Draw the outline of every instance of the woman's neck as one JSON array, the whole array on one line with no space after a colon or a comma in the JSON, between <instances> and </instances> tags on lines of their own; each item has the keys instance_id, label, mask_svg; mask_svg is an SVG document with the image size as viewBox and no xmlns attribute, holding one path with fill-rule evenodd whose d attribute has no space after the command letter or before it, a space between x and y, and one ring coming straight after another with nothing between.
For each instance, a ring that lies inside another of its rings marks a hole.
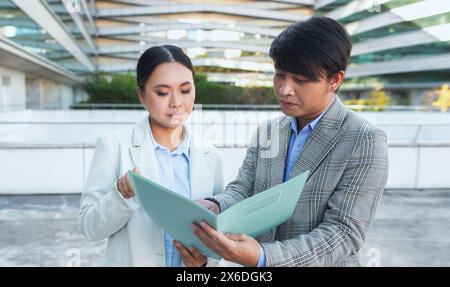
<instances>
[{"instance_id":1,"label":"woman's neck","mask_svg":"<svg viewBox=\"0 0 450 287\"><path fill-rule=\"evenodd\" d=\"M174 129L170 128L166 128L160 125L156 122L150 119L149 118L151 131L156 142L163 146L168 148L171 151L175 150L183 141L183 127L181 126Z\"/></svg>"}]
</instances>

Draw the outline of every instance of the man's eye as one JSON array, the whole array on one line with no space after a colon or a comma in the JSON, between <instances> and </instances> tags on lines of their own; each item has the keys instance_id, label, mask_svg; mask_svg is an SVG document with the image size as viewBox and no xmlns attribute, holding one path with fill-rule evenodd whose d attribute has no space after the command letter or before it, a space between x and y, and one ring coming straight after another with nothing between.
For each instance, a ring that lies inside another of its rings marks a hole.
<instances>
[{"instance_id":1,"label":"man's eye","mask_svg":"<svg viewBox=\"0 0 450 287\"><path fill-rule=\"evenodd\" d=\"M298 79L294 79L297 80L295 81L302 84L308 82L307 80Z\"/></svg>"},{"instance_id":2,"label":"man's eye","mask_svg":"<svg viewBox=\"0 0 450 287\"><path fill-rule=\"evenodd\" d=\"M278 73L276 73L276 76L279 77L284 77L284 74Z\"/></svg>"}]
</instances>

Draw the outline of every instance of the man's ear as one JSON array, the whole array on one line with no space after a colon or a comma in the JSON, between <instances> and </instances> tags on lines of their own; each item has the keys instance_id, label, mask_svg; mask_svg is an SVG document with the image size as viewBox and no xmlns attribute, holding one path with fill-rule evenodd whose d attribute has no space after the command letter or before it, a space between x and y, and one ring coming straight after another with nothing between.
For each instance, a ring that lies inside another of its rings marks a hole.
<instances>
[{"instance_id":1,"label":"man's ear","mask_svg":"<svg viewBox=\"0 0 450 287\"><path fill-rule=\"evenodd\" d=\"M343 71L341 71L337 73L332 77L330 84L330 89L333 93L337 91L340 86L341 85L344 78L345 72Z\"/></svg>"}]
</instances>

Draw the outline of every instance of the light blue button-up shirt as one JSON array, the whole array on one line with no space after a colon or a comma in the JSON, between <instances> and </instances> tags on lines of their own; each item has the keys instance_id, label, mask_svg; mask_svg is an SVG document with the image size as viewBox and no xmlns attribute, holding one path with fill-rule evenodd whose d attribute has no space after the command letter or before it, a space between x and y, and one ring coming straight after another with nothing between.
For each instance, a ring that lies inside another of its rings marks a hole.
<instances>
[{"instance_id":1,"label":"light blue button-up shirt","mask_svg":"<svg viewBox=\"0 0 450 287\"><path fill-rule=\"evenodd\" d=\"M173 151L172 151L156 142L150 128L150 136L156 157L159 173L159 183L163 186L187 198L191 198L189 170L189 135L186 129L184 129L184 138L182 143ZM181 266L181 256L176 248L173 244L173 238L168 234L164 232L165 252L165 265L169 267L176 267Z\"/></svg>"},{"instance_id":2,"label":"light blue button-up shirt","mask_svg":"<svg viewBox=\"0 0 450 287\"><path fill-rule=\"evenodd\" d=\"M319 122L322 117L328 109L328 108L307 125L298 133L298 126L296 118L294 116L291 120L291 125L292 133L290 139L284 170L283 182L287 181L291 176L291 174L295 166L301 152L308 138ZM261 267L265 266L265 254L264 249L260 245L260 256L256 267Z\"/></svg>"},{"instance_id":3,"label":"light blue button-up shirt","mask_svg":"<svg viewBox=\"0 0 450 287\"><path fill-rule=\"evenodd\" d=\"M291 126L292 132L285 164L283 182L287 181L291 176L291 174L295 166L301 152L307 140L312 132L319 122L324 113L319 115L319 116L309 123L299 132L298 130L298 126L296 118L294 116L291 120Z\"/></svg>"}]
</instances>

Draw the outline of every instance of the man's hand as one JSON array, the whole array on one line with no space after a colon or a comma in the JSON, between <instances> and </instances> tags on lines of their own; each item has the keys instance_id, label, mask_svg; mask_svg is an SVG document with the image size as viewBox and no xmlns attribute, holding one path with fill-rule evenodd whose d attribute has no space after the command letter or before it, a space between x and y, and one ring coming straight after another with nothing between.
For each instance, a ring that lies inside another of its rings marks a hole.
<instances>
[{"instance_id":1,"label":"man's hand","mask_svg":"<svg viewBox=\"0 0 450 287\"><path fill-rule=\"evenodd\" d=\"M182 260L186 267L202 267L206 265L207 261L207 257L201 254L196 248L192 246L188 249L187 249L179 242L174 240L174 243L179 252L181 256Z\"/></svg>"},{"instance_id":2,"label":"man's hand","mask_svg":"<svg viewBox=\"0 0 450 287\"><path fill-rule=\"evenodd\" d=\"M225 234L218 232L206 223L202 221L200 225L192 224L192 226L196 235L206 246L226 260L250 267L256 267L259 260L260 252L260 245L255 239L245 234Z\"/></svg>"},{"instance_id":3,"label":"man's hand","mask_svg":"<svg viewBox=\"0 0 450 287\"><path fill-rule=\"evenodd\" d=\"M220 207L215 203L209 200L201 199L196 200L194 201L199 204L216 214L219 214L220 212Z\"/></svg>"}]
</instances>

